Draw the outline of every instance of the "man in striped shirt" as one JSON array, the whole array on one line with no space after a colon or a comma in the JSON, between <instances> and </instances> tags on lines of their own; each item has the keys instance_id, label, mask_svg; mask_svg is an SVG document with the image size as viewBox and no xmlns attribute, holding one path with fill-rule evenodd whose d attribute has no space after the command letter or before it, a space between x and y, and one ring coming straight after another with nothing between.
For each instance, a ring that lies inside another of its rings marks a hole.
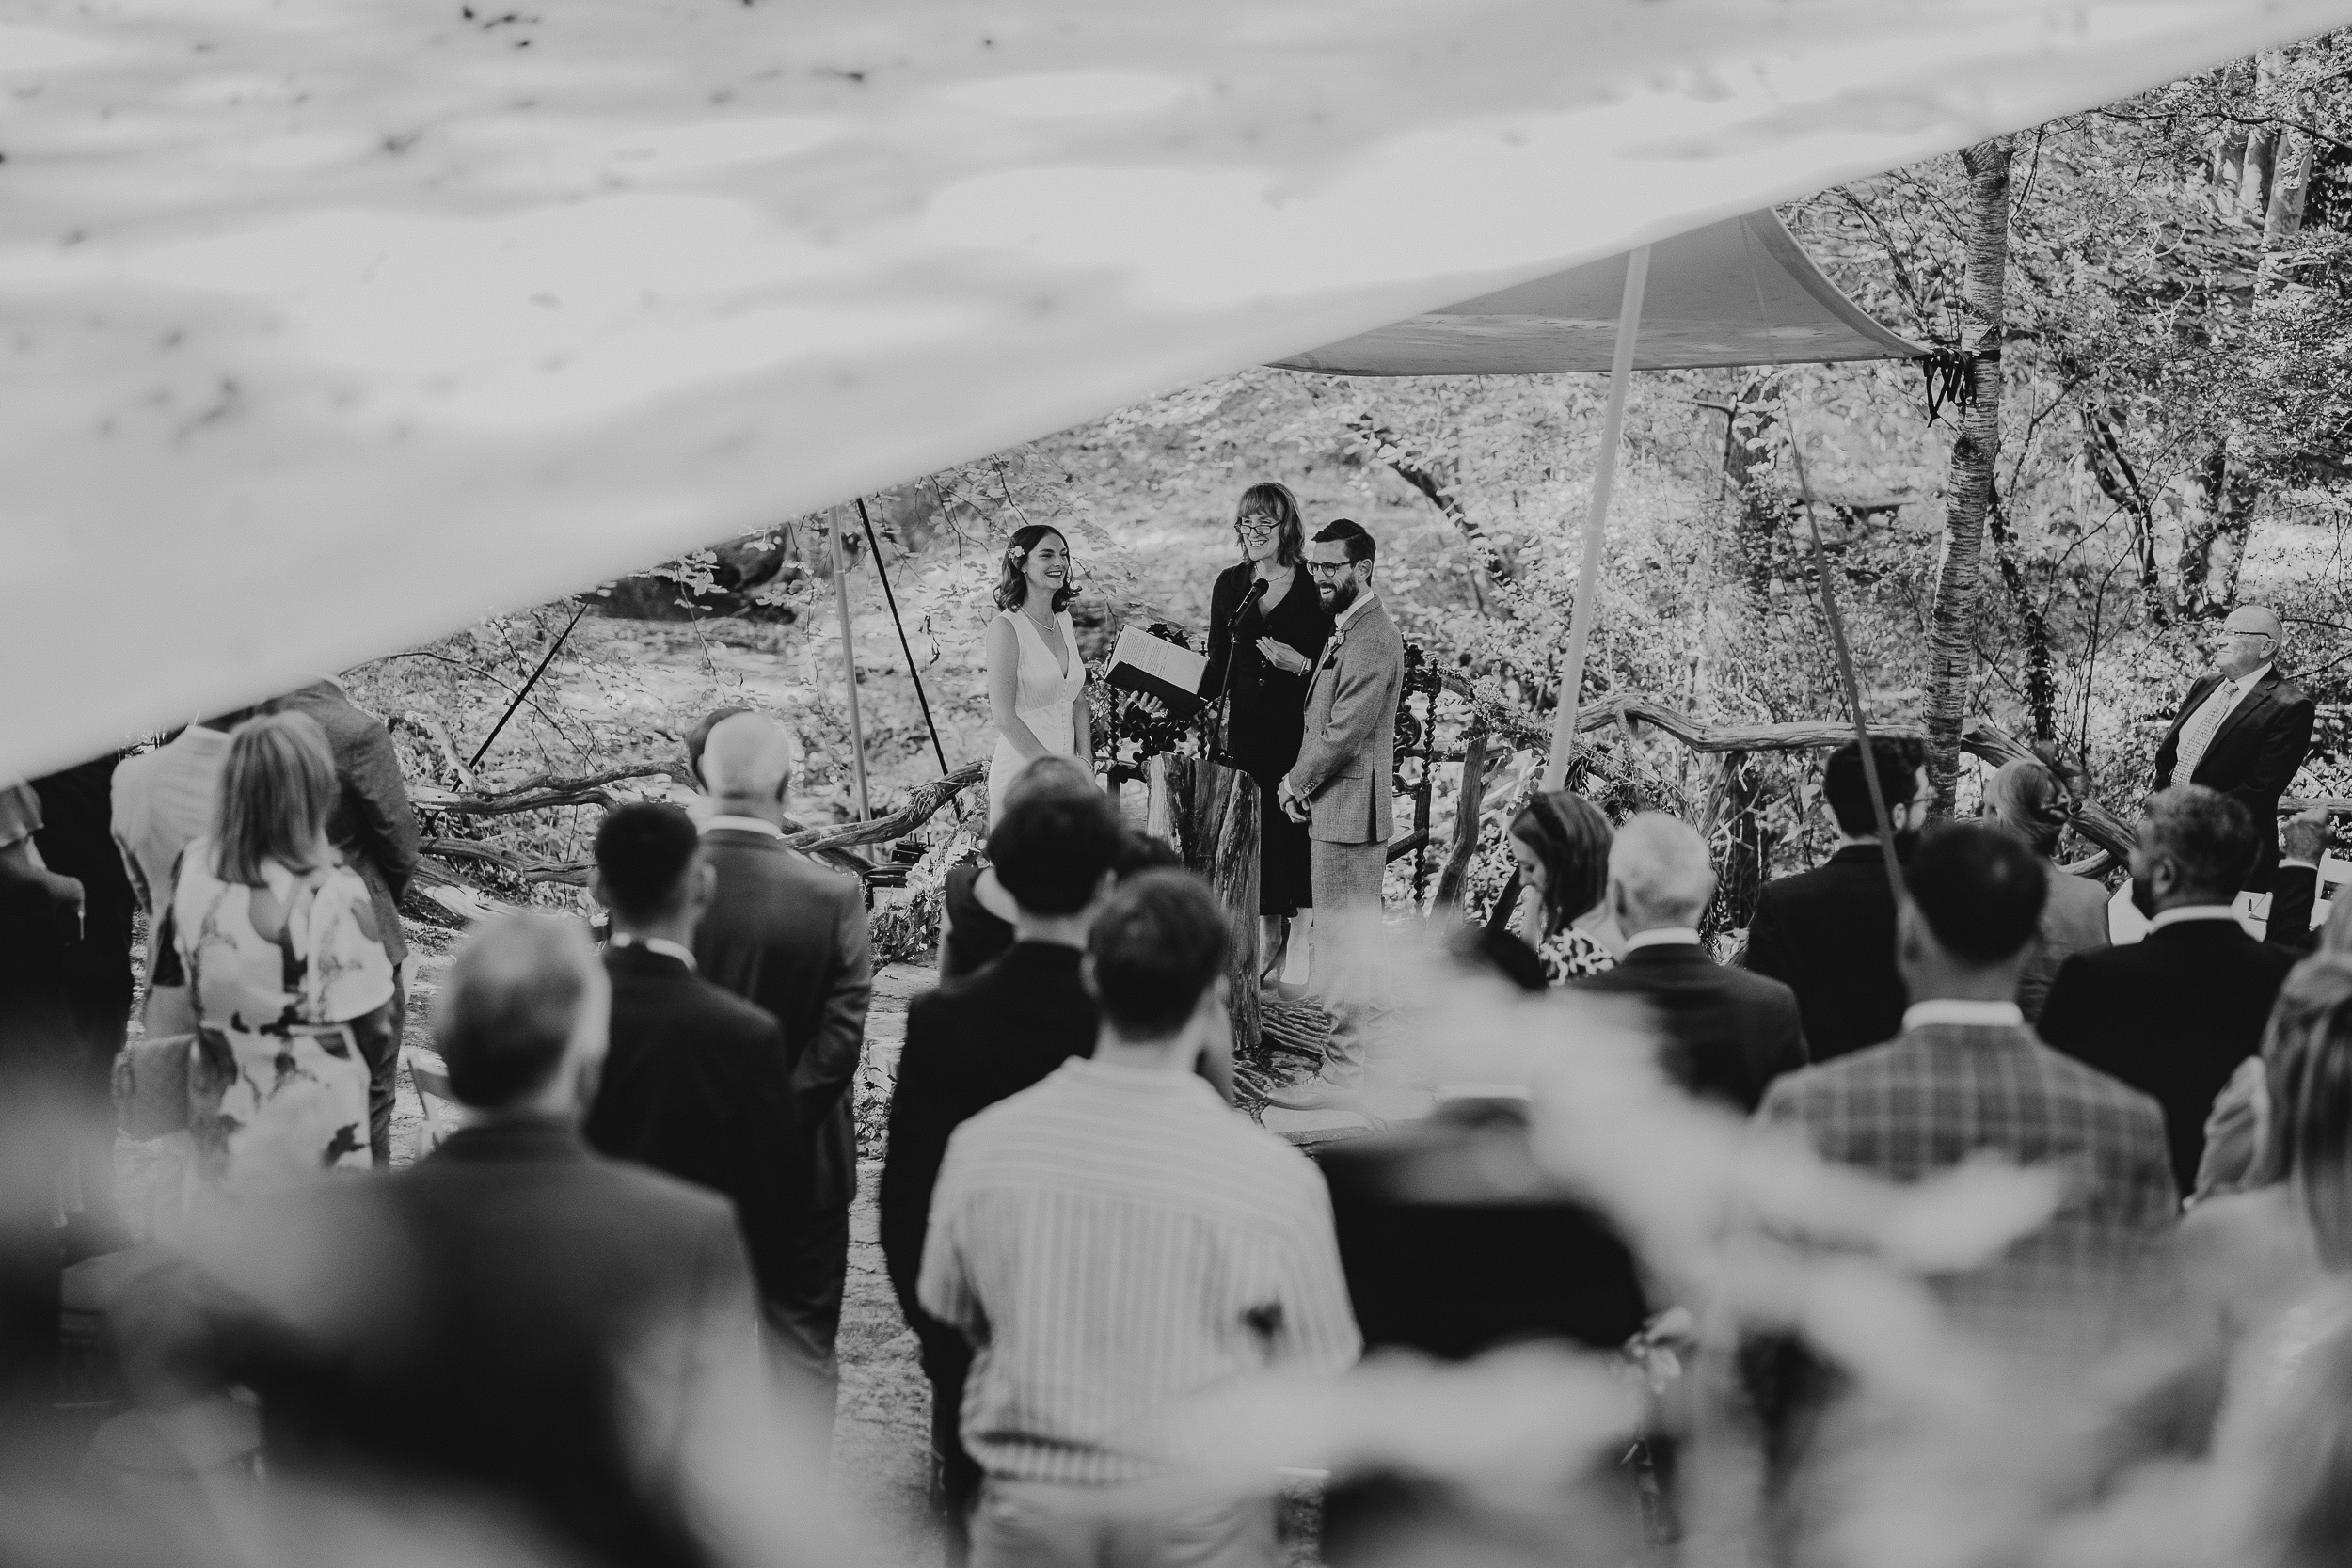
<instances>
[{"instance_id":1,"label":"man in striped shirt","mask_svg":"<svg viewBox=\"0 0 2352 1568\"><path fill-rule=\"evenodd\" d=\"M1096 1563L1250 1568L1278 1561L1271 1500L1176 1504L1144 1489L1166 1472L1151 1439L1156 1419L1184 1399L1272 1367L1342 1371L1361 1348L1343 1279L1326 1188L1305 1157L1231 1111L1193 1069L1205 1053L1227 1053L1224 916L1197 878L1176 870L1146 873L1123 885L1094 919L1086 969L1102 1018L1092 1059L1072 1058L1042 1082L972 1117L951 1138L935 1191L918 1291L923 1308L969 1338L977 1352L962 1407L962 1440L988 1476L972 1526L973 1568Z\"/></svg>"}]
</instances>

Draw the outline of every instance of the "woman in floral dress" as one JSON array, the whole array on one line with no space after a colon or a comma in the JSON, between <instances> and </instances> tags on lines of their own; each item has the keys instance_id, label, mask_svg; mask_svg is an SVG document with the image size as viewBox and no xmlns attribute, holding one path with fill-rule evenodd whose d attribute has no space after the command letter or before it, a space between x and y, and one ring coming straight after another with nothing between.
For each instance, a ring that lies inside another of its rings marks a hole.
<instances>
[{"instance_id":1,"label":"woman in floral dress","mask_svg":"<svg viewBox=\"0 0 2352 1568\"><path fill-rule=\"evenodd\" d=\"M189 1127L200 1180L215 1187L250 1189L330 1167L368 1165L368 1068L360 1040L389 1029L394 978L364 881L340 862L325 832L339 784L324 730L307 714L286 713L253 720L236 730L223 774L213 832L182 852L169 902L158 925L156 974L146 1019L149 1038L192 1032Z\"/></svg>"},{"instance_id":2,"label":"woman in floral dress","mask_svg":"<svg viewBox=\"0 0 2352 1568\"><path fill-rule=\"evenodd\" d=\"M1603 907L1609 852L1614 833L1600 808L1572 792L1561 790L1534 795L1513 819L1505 839L1517 867L1518 901L1499 901L1489 926L1516 917L1512 928L1537 952L1552 987L1614 967L1614 930Z\"/></svg>"}]
</instances>

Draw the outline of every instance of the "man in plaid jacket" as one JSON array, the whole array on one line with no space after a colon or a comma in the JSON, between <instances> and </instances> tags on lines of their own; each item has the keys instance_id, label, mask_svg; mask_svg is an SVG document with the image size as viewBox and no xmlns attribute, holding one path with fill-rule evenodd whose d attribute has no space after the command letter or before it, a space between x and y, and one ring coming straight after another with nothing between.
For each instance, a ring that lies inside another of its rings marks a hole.
<instances>
[{"instance_id":1,"label":"man in plaid jacket","mask_svg":"<svg viewBox=\"0 0 2352 1568\"><path fill-rule=\"evenodd\" d=\"M1799 1128L1821 1156L1907 1183L1989 1152L2027 1167L2056 1167L2067 1180L2065 1198L2054 1219L1986 1266L1929 1280L1959 1326L1994 1336L2015 1349L2094 1349L2110 1336L2135 1285L2161 1256L2178 1210L2161 1110L2152 1099L2042 1044L2025 1026L2013 998L2017 977L2036 935L2047 876L2024 843L1994 827L1954 823L1931 832L1912 857L1899 927L1898 959L1913 1001L1893 1041L1775 1080L1756 1114L1760 1123Z\"/></svg>"}]
</instances>

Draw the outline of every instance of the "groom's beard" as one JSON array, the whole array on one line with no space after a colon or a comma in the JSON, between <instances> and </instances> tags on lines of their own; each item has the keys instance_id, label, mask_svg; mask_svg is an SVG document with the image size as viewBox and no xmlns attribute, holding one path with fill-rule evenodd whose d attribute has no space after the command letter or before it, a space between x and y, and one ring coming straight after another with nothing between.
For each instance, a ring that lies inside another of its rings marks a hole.
<instances>
[{"instance_id":1,"label":"groom's beard","mask_svg":"<svg viewBox=\"0 0 2352 1568\"><path fill-rule=\"evenodd\" d=\"M1344 611L1355 600L1359 592L1358 584L1352 578L1333 583L1330 587L1325 608L1335 616Z\"/></svg>"}]
</instances>

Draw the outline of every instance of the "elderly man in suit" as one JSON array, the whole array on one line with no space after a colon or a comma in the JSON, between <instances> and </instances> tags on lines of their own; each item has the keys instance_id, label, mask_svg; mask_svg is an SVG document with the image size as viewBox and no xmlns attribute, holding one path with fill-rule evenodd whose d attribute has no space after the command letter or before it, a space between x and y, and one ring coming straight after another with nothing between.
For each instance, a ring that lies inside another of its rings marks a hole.
<instances>
[{"instance_id":1,"label":"elderly man in suit","mask_svg":"<svg viewBox=\"0 0 2352 1568\"><path fill-rule=\"evenodd\" d=\"M2221 792L2240 803L2251 816L2257 841L2256 854L2244 887L2268 892L2279 858L2277 806L2310 749L2315 705L2298 685L2280 677L2274 664L2283 645L2283 626L2276 612L2260 606L2243 606L2233 611L2217 638L2214 672L2197 679L2178 710L2155 755L2153 787L2160 791L2175 784L2192 784Z\"/></svg>"},{"instance_id":2,"label":"elderly man in suit","mask_svg":"<svg viewBox=\"0 0 2352 1568\"><path fill-rule=\"evenodd\" d=\"M1806 1065L1807 1055L1797 999L1787 984L1717 963L1707 954L1696 929L1716 884L1704 840L1689 826L1658 813L1642 813L1620 826L1610 847L1607 905L1626 941L1626 950L1616 968L1572 982L1580 991L1634 997L1647 1004L1660 1038L1661 1069L1682 1088L1746 1114L1753 1113L1774 1078Z\"/></svg>"},{"instance_id":3,"label":"elderly man in suit","mask_svg":"<svg viewBox=\"0 0 2352 1568\"><path fill-rule=\"evenodd\" d=\"M1306 702L1304 736L1297 759L1278 786L1278 799L1291 818L1308 824L1317 925L1311 951L1311 988L1327 1003L1357 989L1344 982L1351 925L1377 921L1388 843L1393 832L1391 790L1394 725L1404 675L1404 645L1399 632L1374 587L1376 548L1371 534L1351 519L1338 519L1315 533L1306 563L1326 610L1334 617L1333 630L1312 675ZM1334 1054L1316 1085L1277 1101L1296 1108L1325 1102L1331 1089L1347 1087L1358 1069L1344 1027L1334 1037Z\"/></svg>"},{"instance_id":4,"label":"elderly man in suit","mask_svg":"<svg viewBox=\"0 0 2352 1568\"><path fill-rule=\"evenodd\" d=\"M711 905L695 930L692 952L702 975L769 1012L781 1025L792 1062L789 1086L802 1157L803 1206L786 1261L768 1278L770 1321L780 1323L781 1351L829 1390L838 1383L834 1349L848 1261L849 1211L857 1180L850 1090L861 1056L871 982L869 941L863 887L785 845L783 825L793 754L786 731L767 714L745 712L727 718L709 731L699 768L718 812L704 824L704 848L716 876Z\"/></svg>"},{"instance_id":5,"label":"elderly man in suit","mask_svg":"<svg viewBox=\"0 0 2352 1568\"><path fill-rule=\"evenodd\" d=\"M2153 1096L2164 1107L2175 1179L2184 1196L2194 1189L2208 1113L2239 1064L2258 1051L2277 993L2296 958L2294 951L2251 938L2239 925L2232 904L2261 838L2244 805L2214 790L2190 784L2162 790L2148 800L2131 860L2133 900L2152 920L2145 941L2072 956L2056 974L2038 1023L2050 1045Z\"/></svg>"}]
</instances>

